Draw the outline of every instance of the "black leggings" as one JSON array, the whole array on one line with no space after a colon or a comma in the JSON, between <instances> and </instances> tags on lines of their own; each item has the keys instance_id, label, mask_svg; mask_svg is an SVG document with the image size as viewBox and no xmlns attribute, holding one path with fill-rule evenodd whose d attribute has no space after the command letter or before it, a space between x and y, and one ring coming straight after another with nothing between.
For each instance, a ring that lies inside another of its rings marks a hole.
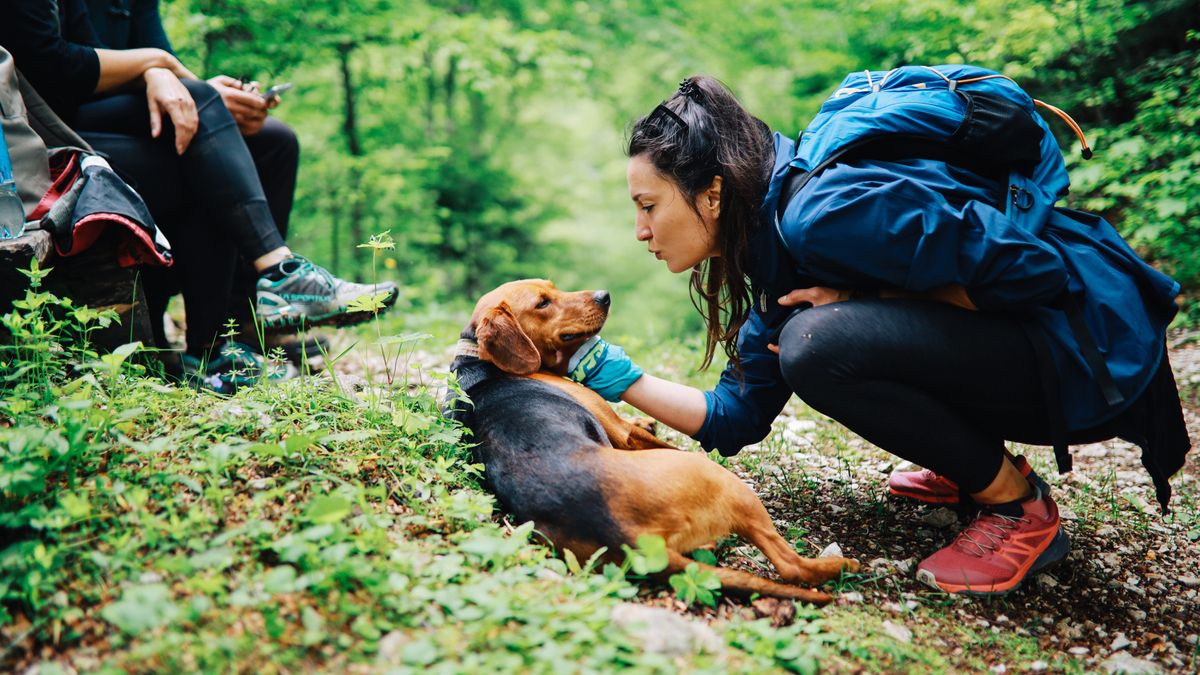
<instances>
[{"instance_id":1,"label":"black leggings","mask_svg":"<svg viewBox=\"0 0 1200 675\"><path fill-rule=\"evenodd\" d=\"M216 91L205 82L183 81L196 103L200 127L182 157L174 152L174 129L166 115L159 139L150 138L148 109L144 93L121 93L86 103L80 109L75 126L92 146L109 156L115 168L131 180L172 244L176 262L172 271L146 271L145 286L152 311L160 311L176 288L183 293L187 314L189 352L200 353L217 337L230 313L246 315L254 278L248 262L283 245L294 191L298 151L294 134L285 126L271 119L258 135L244 140ZM161 333L161 322L155 321L157 332Z\"/></svg>"},{"instance_id":2,"label":"black leggings","mask_svg":"<svg viewBox=\"0 0 1200 675\"><path fill-rule=\"evenodd\" d=\"M966 310L937 302L886 299L836 303L799 312L783 328L780 338L781 367L786 381L806 404L839 422L882 449L952 479L967 493L981 492L995 479L1002 464L1005 440L1049 446L1052 434L1034 350L1019 322L1011 316ZM1068 435L1072 443L1096 442L1116 436L1108 424Z\"/></svg>"}]
</instances>

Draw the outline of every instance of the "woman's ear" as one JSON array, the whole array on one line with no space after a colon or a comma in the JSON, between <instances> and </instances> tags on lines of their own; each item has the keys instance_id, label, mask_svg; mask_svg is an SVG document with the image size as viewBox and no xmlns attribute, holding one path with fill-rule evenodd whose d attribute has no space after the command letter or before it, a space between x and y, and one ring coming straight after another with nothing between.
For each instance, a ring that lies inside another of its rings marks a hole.
<instances>
[{"instance_id":1,"label":"woman's ear","mask_svg":"<svg viewBox=\"0 0 1200 675\"><path fill-rule=\"evenodd\" d=\"M503 302L486 312L477 322L476 335L481 359L492 363L502 370L511 374L526 375L536 372L541 367L541 358L532 340L524 333L507 303Z\"/></svg>"},{"instance_id":2,"label":"woman's ear","mask_svg":"<svg viewBox=\"0 0 1200 675\"><path fill-rule=\"evenodd\" d=\"M700 202L701 212L711 219L715 222L719 218L721 205L720 200L722 181L722 176L714 176L711 185L700 195Z\"/></svg>"}]
</instances>

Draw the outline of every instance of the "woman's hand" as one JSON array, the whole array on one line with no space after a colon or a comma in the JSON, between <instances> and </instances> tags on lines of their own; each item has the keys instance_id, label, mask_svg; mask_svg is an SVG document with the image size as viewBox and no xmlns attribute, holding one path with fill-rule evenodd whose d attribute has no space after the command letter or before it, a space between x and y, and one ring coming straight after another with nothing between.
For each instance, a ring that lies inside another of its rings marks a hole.
<instances>
[{"instance_id":1,"label":"woman's hand","mask_svg":"<svg viewBox=\"0 0 1200 675\"><path fill-rule=\"evenodd\" d=\"M808 303L815 307L836 302L849 300L851 296L851 291L824 287L812 287L801 289L796 289L778 299L778 303L782 306L794 306L804 303Z\"/></svg>"},{"instance_id":2,"label":"woman's hand","mask_svg":"<svg viewBox=\"0 0 1200 675\"><path fill-rule=\"evenodd\" d=\"M234 78L224 75L219 75L208 80L220 95L225 105L234 118L243 136L251 136L259 132L266 120L269 110L278 99L266 100L259 94L260 85L256 82L244 83Z\"/></svg>"},{"instance_id":3,"label":"woman's hand","mask_svg":"<svg viewBox=\"0 0 1200 675\"><path fill-rule=\"evenodd\" d=\"M201 79L197 76L185 66L172 54L168 52L162 51L162 67L167 69L174 73L178 79L187 79L198 80Z\"/></svg>"},{"instance_id":4,"label":"woman's hand","mask_svg":"<svg viewBox=\"0 0 1200 675\"><path fill-rule=\"evenodd\" d=\"M824 287L809 287L811 288L796 289L779 298L778 302L781 306L788 307L807 303L814 307L849 300L851 296L851 291ZM767 344L768 349L774 353L779 355L779 348L777 344Z\"/></svg>"},{"instance_id":5,"label":"woman's hand","mask_svg":"<svg viewBox=\"0 0 1200 675\"><path fill-rule=\"evenodd\" d=\"M175 72L165 68L151 68L143 74L146 86L146 95L149 108L151 136L158 139L162 131L162 116L165 112L174 126L176 154L183 155L198 129L198 114L194 100Z\"/></svg>"}]
</instances>

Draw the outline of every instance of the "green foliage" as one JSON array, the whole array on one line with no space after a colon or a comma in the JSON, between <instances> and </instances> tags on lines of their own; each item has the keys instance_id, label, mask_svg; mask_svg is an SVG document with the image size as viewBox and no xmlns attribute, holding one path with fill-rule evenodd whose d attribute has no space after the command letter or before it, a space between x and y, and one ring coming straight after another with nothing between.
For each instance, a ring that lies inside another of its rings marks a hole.
<instances>
[{"instance_id":1,"label":"green foliage","mask_svg":"<svg viewBox=\"0 0 1200 675\"><path fill-rule=\"evenodd\" d=\"M678 598L689 605L699 603L712 607L716 607L717 593L721 586L720 580L716 573L710 570L701 570L699 563L689 563L683 572L672 575L669 580L669 584L676 592Z\"/></svg>"},{"instance_id":2,"label":"green foliage","mask_svg":"<svg viewBox=\"0 0 1200 675\"><path fill-rule=\"evenodd\" d=\"M1095 135L1100 155L1090 162L1076 162L1072 169L1074 192L1071 199L1082 208L1109 214L1128 240L1191 291L1200 288L1200 260L1194 253L1200 249L1200 175L1195 168L1200 165L1200 111L1194 78L1200 66L1200 52L1192 52L1151 60L1131 74L1130 85L1134 100L1140 101L1131 120ZM1194 322L1200 315L1192 315L1189 321ZM1196 312L1194 303L1189 310Z\"/></svg>"}]
</instances>

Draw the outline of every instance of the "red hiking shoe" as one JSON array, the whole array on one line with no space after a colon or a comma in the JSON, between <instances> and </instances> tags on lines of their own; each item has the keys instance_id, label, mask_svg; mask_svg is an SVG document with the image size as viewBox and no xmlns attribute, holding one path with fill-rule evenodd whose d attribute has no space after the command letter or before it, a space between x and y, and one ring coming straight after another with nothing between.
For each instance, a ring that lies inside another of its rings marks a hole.
<instances>
[{"instance_id":1,"label":"red hiking shoe","mask_svg":"<svg viewBox=\"0 0 1200 675\"><path fill-rule=\"evenodd\" d=\"M1027 501L989 508L985 507L952 543L922 561L917 568L916 579L945 592L984 596L1005 594L1017 588L1029 573L1037 571L1064 558L1069 550L1069 539L1061 529L1057 505L1047 493L1035 485L1035 495Z\"/></svg>"},{"instance_id":2,"label":"red hiking shoe","mask_svg":"<svg viewBox=\"0 0 1200 675\"><path fill-rule=\"evenodd\" d=\"M927 469L918 471L894 472L889 476L888 485L891 494L933 504L956 504L960 502L959 486L947 478ZM1022 475L1028 478L1032 472L1032 468L1025 457L1021 456L1009 457Z\"/></svg>"}]
</instances>

